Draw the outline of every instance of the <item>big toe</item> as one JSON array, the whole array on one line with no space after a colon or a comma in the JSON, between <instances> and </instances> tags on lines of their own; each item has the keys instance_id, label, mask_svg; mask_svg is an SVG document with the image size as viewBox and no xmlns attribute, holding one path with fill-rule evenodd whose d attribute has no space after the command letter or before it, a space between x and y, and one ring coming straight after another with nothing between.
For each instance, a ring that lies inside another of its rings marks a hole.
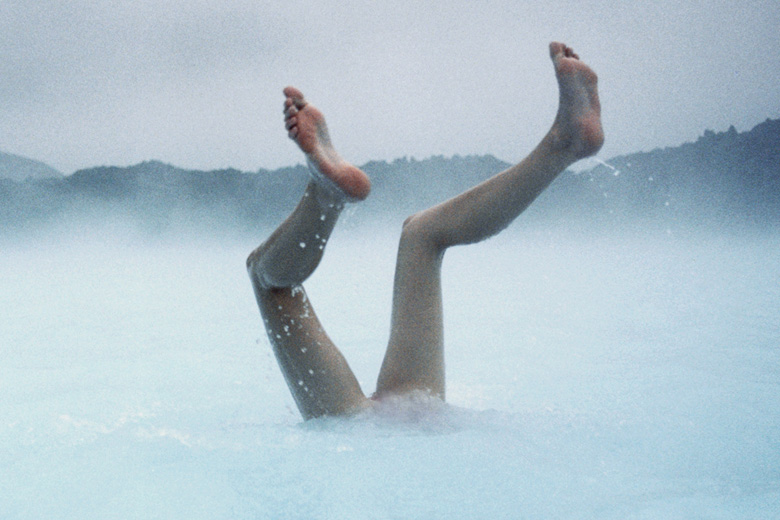
<instances>
[{"instance_id":1,"label":"big toe","mask_svg":"<svg viewBox=\"0 0 780 520\"><path fill-rule=\"evenodd\" d=\"M550 42L549 47L550 57L554 60L559 57L565 54L566 46L565 44L558 42Z\"/></svg>"},{"instance_id":2,"label":"big toe","mask_svg":"<svg viewBox=\"0 0 780 520\"><path fill-rule=\"evenodd\" d=\"M292 86L289 86L285 88L284 87L283 92L286 97L292 99L295 105L299 108L306 104L303 93L297 88Z\"/></svg>"}]
</instances>

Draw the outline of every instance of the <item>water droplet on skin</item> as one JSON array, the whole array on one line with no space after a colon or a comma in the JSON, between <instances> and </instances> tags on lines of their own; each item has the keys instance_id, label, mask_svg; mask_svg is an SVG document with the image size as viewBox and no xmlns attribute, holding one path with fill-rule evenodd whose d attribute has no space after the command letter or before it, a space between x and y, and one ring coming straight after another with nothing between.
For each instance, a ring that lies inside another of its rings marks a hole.
<instances>
[{"instance_id":1,"label":"water droplet on skin","mask_svg":"<svg viewBox=\"0 0 780 520\"><path fill-rule=\"evenodd\" d=\"M326 216L325 214L321 214L320 219L321 221L325 221L326 220Z\"/></svg>"},{"instance_id":2,"label":"water droplet on skin","mask_svg":"<svg viewBox=\"0 0 780 520\"><path fill-rule=\"evenodd\" d=\"M301 380L298 380L298 384L299 386L303 386L304 384L305 383Z\"/></svg>"},{"instance_id":3,"label":"water droplet on skin","mask_svg":"<svg viewBox=\"0 0 780 520\"><path fill-rule=\"evenodd\" d=\"M314 375L314 370L310 369L308 371L310 375Z\"/></svg>"},{"instance_id":4,"label":"water droplet on skin","mask_svg":"<svg viewBox=\"0 0 780 520\"><path fill-rule=\"evenodd\" d=\"M304 242L300 242L299 245L301 248L305 248L306 247L306 243Z\"/></svg>"},{"instance_id":5,"label":"water droplet on skin","mask_svg":"<svg viewBox=\"0 0 780 520\"><path fill-rule=\"evenodd\" d=\"M279 334L277 334L275 335L277 339L281 339L281 335Z\"/></svg>"}]
</instances>

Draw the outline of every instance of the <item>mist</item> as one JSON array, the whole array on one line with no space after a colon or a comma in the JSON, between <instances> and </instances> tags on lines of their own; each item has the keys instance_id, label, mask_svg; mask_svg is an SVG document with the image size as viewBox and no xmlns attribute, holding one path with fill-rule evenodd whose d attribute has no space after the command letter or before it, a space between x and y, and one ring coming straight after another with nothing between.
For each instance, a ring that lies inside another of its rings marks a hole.
<instances>
[{"instance_id":1,"label":"mist","mask_svg":"<svg viewBox=\"0 0 780 520\"><path fill-rule=\"evenodd\" d=\"M251 518L771 518L780 510L780 266L780 119L780 47L780 4L676 1L600 2L318 2L64 2L4 0L0 6L0 347L0 517L6 519ZM295 83L326 113L340 152L373 177L372 197L346 210L306 291L328 333L340 347L366 393L372 393L387 340L396 247L404 217L463 191L523 157L547 130L555 115L557 91L546 48L550 40L566 41L597 71L607 140L601 155L565 172L507 231L481 244L450 249L444 261L443 281L448 400L391 401L378 411L349 419L302 421L272 353L244 266L245 258L294 207L307 179L299 152L283 132L280 88Z\"/></svg>"},{"instance_id":2,"label":"mist","mask_svg":"<svg viewBox=\"0 0 780 520\"><path fill-rule=\"evenodd\" d=\"M622 205L563 211L563 191L549 191L506 232L481 244L448 250L443 271L448 403L394 404L376 415L302 422L273 357L244 267L245 256L273 229L270 217L254 229L230 229L231 213L215 213L193 223L191 208L172 213L106 211L107 206L71 207L67 217L3 237L0 260L3 350L0 409L0 493L4 518L514 518L518 517L607 518L771 517L780 499L778 385L780 321L780 235L774 227L743 225L732 229L694 219L672 219L652 226ZM374 206L354 205L345 212L320 267L305 287L320 319L353 368L364 391L372 392L387 340L394 260L402 215ZM280 212L296 203L295 193L279 195Z\"/></svg>"},{"instance_id":3,"label":"mist","mask_svg":"<svg viewBox=\"0 0 780 520\"><path fill-rule=\"evenodd\" d=\"M159 161L85 169L68 176L0 178L0 348L4 361L0 369L0 509L4 518L654 518L765 518L773 515L780 500L779 372L780 305L780 121L767 120L748 131L710 131L680 146L613 157L563 174L503 233L483 243L447 250L442 274L447 372L447 403L427 399L387 401L377 411L348 419L302 421L272 353L245 269L245 258L295 206L309 176L303 166L251 172L186 170ZM307 293L331 339L340 347L366 393L372 393L387 341L396 249L404 217L460 192L509 166L494 156L455 156L372 161L361 165L374 181L371 198L344 211L318 270L306 284ZM40 173L41 166L12 156L13 162Z\"/></svg>"}]
</instances>

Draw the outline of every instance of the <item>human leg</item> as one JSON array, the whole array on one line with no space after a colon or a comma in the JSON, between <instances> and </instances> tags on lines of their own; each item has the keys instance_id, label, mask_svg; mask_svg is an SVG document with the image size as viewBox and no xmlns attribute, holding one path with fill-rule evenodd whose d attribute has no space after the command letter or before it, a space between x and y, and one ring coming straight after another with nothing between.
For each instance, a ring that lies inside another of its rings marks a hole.
<instances>
[{"instance_id":1,"label":"human leg","mask_svg":"<svg viewBox=\"0 0 780 520\"><path fill-rule=\"evenodd\" d=\"M445 398L443 327L440 274L443 255L449 246L478 242L496 234L508 226L568 166L580 159L596 153L603 143L596 75L571 49L560 43L551 43L550 52L559 86L559 109L551 129L536 148L520 163L452 199L414 215L405 221L399 246L394 285L390 340L377 383L377 395L420 390Z\"/></svg>"},{"instance_id":2,"label":"human leg","mask_svg":"<svg viewBox=\"0 0 780 520\"><path fill-rule=\"evenodd\" d=\"M366 198L371 185L364 173L341 159L332 148L322 114L306 102L299 90L288 87L285 91L285 120L289 135L305 153L313 175L299 203L288 218L247 258L247 267L267 333L286 381L304 418L351 413L365 407L367 400L345 359L324 331L301 284L311 275L321 260L327 242L346 201Z\"/></svg>"}]
</instances>

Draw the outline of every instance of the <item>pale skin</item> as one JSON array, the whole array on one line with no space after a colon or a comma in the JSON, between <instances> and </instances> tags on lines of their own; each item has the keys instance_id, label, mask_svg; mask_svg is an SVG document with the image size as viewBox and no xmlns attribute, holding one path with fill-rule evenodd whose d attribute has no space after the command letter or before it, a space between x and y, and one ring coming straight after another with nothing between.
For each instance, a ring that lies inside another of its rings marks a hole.
<instances>
[{"instance_id":1,"label":"pale skin","mask_svg":"<svg viewBox=\"0 0 780 520\"><path fill-rule=\"evenodd\" d=\"M325 333L301 285L317 268L331 233L346 203L364 200L370 192L370 180L364 172L342 159L333 146L322 114L294 87L285 88L284 117L288 135L305 154L312 176L300 202L289 217L247 258L247 267L273 350L303 418L353 414L388 396L419 392L445 399L445 384L441 273L443 255L450 246L479 242L504 230L568 165L598 152L603 142L596 74L565 44L552 42L549 49L559 87L559 109L551 128L532 152L519 163L458 196L407 218L403 225L395 271L390 338L372 399L365 396L342 354Z\"/></svg>"}]
</instances>

